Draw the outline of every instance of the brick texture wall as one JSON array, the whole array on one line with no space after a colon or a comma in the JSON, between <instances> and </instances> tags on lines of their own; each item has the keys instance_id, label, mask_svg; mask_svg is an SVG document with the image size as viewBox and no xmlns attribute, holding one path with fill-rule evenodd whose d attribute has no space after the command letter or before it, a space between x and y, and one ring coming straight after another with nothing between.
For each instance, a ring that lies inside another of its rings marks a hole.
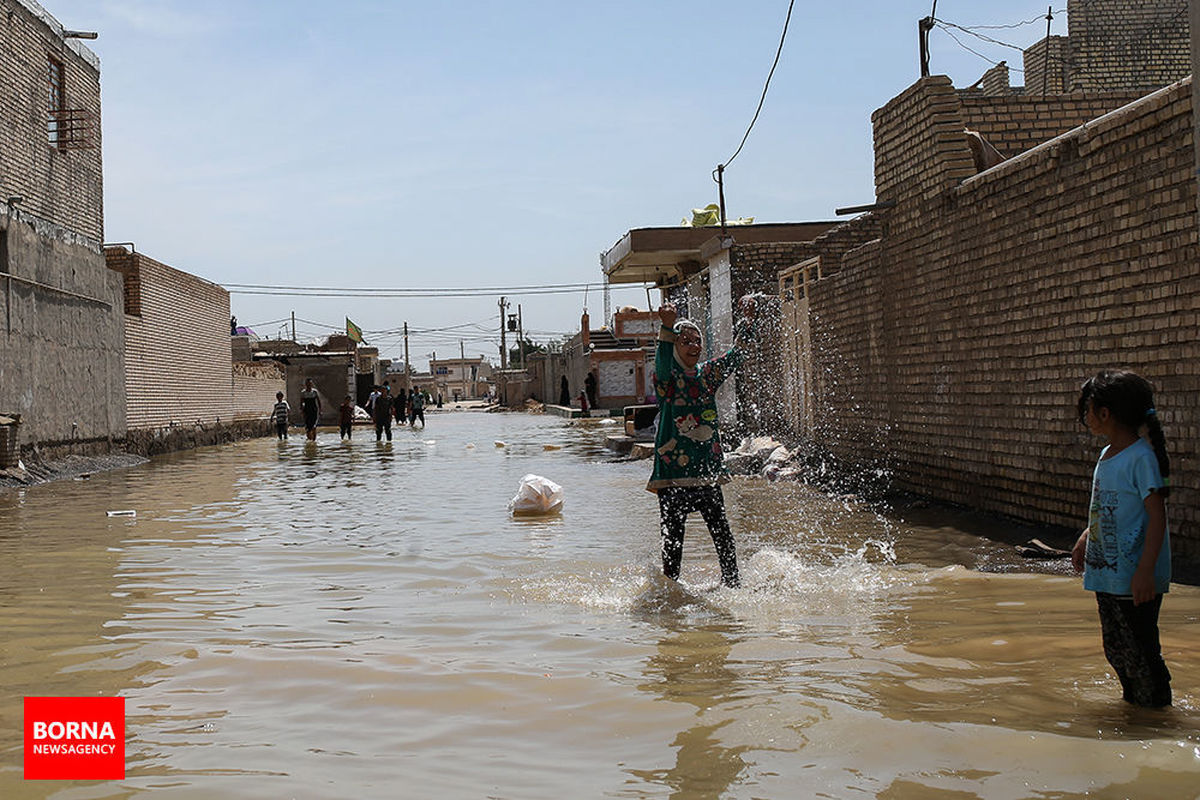
<instances>
[{"instance_id":1,"label":"brick texture wall","mask_svg":"<svg viewBox=\"0 0 1200 800\"><path fill-rule=\"evenodd\" d=\"M805 306L797 300L794 277L785 298L784 317L808 334L789 357L810 360L809 415L793 417L793 424L854 463L872 464L886 453L895 486L1040 523L1079 526L1085 515L1092 467L1100 445L1073 417L1078 385L1098 369L1116 366L1135 369L1154 383L1174 466L1169 514L1177 551L1200 558L1200 465L1195 452L1200 441L1200 362L1195 333L1200 321L1200 293L1190 80L1173 85L974 177L962 168L962 148L945 132L963 127L947 109L941 80L930 77L875 114L877 177L897 201L881 239L845 253L839 269L809 283Z\"/></svg>"},{"instance_id":2,"label":"brick texture wall","mask_svg":"<svg viewBox=\"0 0 1200 800\"><path fill-rule=\"evenodd\" d=\"M228 292L217 285L172 268L146 256L121 247L104 249L109 267L125 276L126 285L125 344L127 423L130 430L229 421L233 416L233 389L229 327L230 307Z\"/></svg>"},{"instance_id":3,"label":"brick texture wall","mask_svg":"<svg viewBox=\"0 0 1200 800\"><path fill-rule=\"evenodd\" d=\"M978 132L1004 156L1011 157L1139 99L1145 93L1133 91L1065 94L1046 96L1008 95L1000 97L982 96L979 92L964 91L959 93L961 115L966 127Z\"/></svg>"},{"instance_id":4,"label":"brick texture wall","mask_svg":"<svg viewBox=\"0 0 1200 800\"><path fill-rule=\"evenodd\" d=\"M1070 62L1068 91L1154 89L1184 78L1191 72L1188 0L1068 0L1067 6L1070 29Z\"/></svg>"},{"instance_id":5,"label":"brick texture wall","mask_svg":"<svg viewBox=\"0 0 1200 800\"><path fill-rule=\"evenodd\" d=\"M276 392L286 392L287 387L285 369L282 364L275 362L237 362L232 364L232 414L235 419L260 419L267 418L271 415L276 399Z\"/></svg>"},{"instance_id":6,"label":"brick texture wall","mask_svg":"<svg viewBox=\"0 0 1200 800\"><path fill-rule=\"evenodd\" d=\"M22 209L99 242L103 237L103 211L99 63L94 54L76 40L63 40L62 26L33 0L9 0L0 10L0 120L0 196L23 195ZM49 61L51 57L63 65L63 103L67 108L81 110L92 117L91 129L80 133L88 138L88 147L70 148L53 145L49 137Z\"/></svg>"}]
</instances>

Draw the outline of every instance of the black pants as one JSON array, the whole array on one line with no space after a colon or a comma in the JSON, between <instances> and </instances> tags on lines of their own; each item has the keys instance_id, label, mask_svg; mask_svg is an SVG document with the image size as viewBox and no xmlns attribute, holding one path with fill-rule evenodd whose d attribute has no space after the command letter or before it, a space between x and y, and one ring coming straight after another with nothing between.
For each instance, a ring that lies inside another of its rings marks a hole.
<instances>
[{"instance_id":1,"label":"black pants","mask_svg":"<svg viewBox=\"0 0 1200 800\"><path fill-rule=\"evenodd\" d=\"M697 511L701 514L710 532L719 559L723 584L734 588L740 585L734 541L726 516L721 487L715 486L665 487L658 490L661 526L663 573L668 577L678 580L682 557L686 518L689 513Z\"/></svg>"},{"instance_id":2,"label":"black pants","mask_svg":"<svg viewBox=\"0 0 1200 800\"><path fill-rule=\"evenodd\" d=\"M1106 658L1117 674L1122 686L1124 700L1132 704L1148 707L1163 707L1171 704L1170 674L1162 657L1157 623L1163 595L1159 594L1151 601L1135 606L1131 598L1097 592L1096 596L1101 624L1104 651Z\"/></svg>"},{"instance_id":3,"label":"black pants","mask_svg":"<svg viewBox=\"0 0 1200 800\"><path fill-rule=\"evenodd\" d=\"M415 425L415 421L419 418L424 428L425 421L423 409L410 411L409 418L409 425L411 426Z\"/></svg>"},{"instance_id":4,"label":"black pants","mask_svg":"<svg viewBox=\"0 0 1200 800\"><path fill-rule=\"evenodd\" d=\"M288 424L285 422L281 423L277 423L276 426L277 435L279 439L286 439L287 437Z\"/></svg>"},{"instance_id":5,"label":"black pants","mask_svg":"<svg viewBox=\"0 0 1200 800\"><path fill-rule=\"evenodd\" d=\"M386 432L386 437L388 441L392 441L391 417L390 413L385 418L375 420L375 428L377 441L381 441L384 432Z\"/></svg>"},{"instance_id":6,"label":"black pants","mask_svg":"<svg viewBox=\"0 0 1200 800\"><path fill-rule=\"evenodd\" d=\"M340 438L351 438L352 424L348 423L341 423L340 426Z\"/></svg>"}]
</instances>

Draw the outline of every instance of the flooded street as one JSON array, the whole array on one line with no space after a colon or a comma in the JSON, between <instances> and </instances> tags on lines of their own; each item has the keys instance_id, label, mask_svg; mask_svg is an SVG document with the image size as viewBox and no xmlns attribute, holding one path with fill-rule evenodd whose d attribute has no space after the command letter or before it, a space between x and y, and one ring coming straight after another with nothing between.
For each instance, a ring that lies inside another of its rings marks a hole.
<instances>
[{"instance_id":1,"label":"flooded street","mask_svg":"<svg viewBox=\"0 0 1200 800\"><path fill-rule=\"evenodd\" d=\"M797 485L738 479L725 489L745 587L722 590L711 542L697 514L689 522L681 586L658 578L657 501L644 490L649 462L615 462L602 445L607 427L518 414L430 413L427 431L398 430L392 445L378 445L364 428L349 445L324 431L316 443L262 439L159 458L144 466L0 494L0 751L0 798L109 798L151 793L167 798L914 798L1196 798L1200 787L1200 590L1176 585L1164 603L1160 625L1176 706L1162 713L1128 709L1103 657L1094 599L1056 562L1040 573L1003 571L1011 549L945 522L905 523ZM127 780L117 783L22 781L21 698L26 695L127 697ZM524 473L542 474L565 487L565 508L559 518L512 519L505 507ZM136 517L106 517L119 509L136 509Z\"/></svg>"}]
</instances>

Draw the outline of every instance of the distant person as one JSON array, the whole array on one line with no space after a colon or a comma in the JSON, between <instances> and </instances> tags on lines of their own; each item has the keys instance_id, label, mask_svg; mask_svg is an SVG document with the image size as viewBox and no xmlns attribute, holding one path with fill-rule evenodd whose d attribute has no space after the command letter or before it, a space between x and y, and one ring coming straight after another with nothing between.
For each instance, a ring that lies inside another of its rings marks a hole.
<instances>
[{"instance_id":1,"label":"distant person","mask_svg":"<svg viewBox=\"0 0 1200 800\"><path fill-rule=\"evenodd\" d=\"M312 379L305 379L305 387L300 393L306 436L309 440L316 441L316 430L319 420L321 408L320 398Z\"/></svg>"},{"instance_id":2,"label":"distant person","mask_svg":"<svg viewBox=\"0 0 1200 800\"><path fill-rule=\"evenodd\" d=\"M423 428L425 425L424 410L425 399L422 392L414 389L410 395L409 418L410 427L415 427L416 420L420 418Z\"/></svg>"},{"instance_id":3,"label":"distant person","mask_svg":"<svg viewBox=\"0 0 1200 800\"><path fill-rule=\"evenodd\" d=\"M438 391L436 398L436 407L439 409L443 407L443 393Z\"/></svg>"},{"instance_id":4,"label":"distant person","mask_svg":"<svg viewBox=\"0 0 1200 800\"><path fill-rule=\"evenodd\" d=\"M581 391L578 396L578 399L581 410L584 415L589 415L589 405L587 396L585 392Z\"/></svg>"},{"instance_id":5,"label":"distant person","mask_svg":"<svg viewBox=\"0 0 1200 800\"><path fill-rule=\"evenodd\" d=\"M374 419L374 404L381 392L381 387L378 385L372 385L372 389L369 395L365 409Z\"/></svg>"},{"instance_id":6,"label":"distant person","mask_svg":"<svg viewBox=\"0 0 1200 800\"><path fill-rule=\"evenodd\" d=\"M657 311L661 322L656 353L654 381L659 407L659 420L655 443L653 470L646 489L657 494L659 502L663 574L676 581L680 574L686 518L690 512L699 511L709 529L718 557L724 586L740 586L735 545L726 515L721 484L728 481L719 434L715 393L724 380L743 363L744 358L736 343L751 334L754 309L752 302L744 300L739 306L744 316L735 333L735 347L722 356L699 364L703 341L698 326L689 320L678 320L675 307L668 302Z\"/></svg>"},{"instance_id":7,"label":"distant person","mask_svg":"<svg viewBox=\"0 0 1200 800\"><path fill-rule=\"evenodd\" d=\"M1093 434L1106 438L1109 443L1101 451L1093 473L1088 525L1071 551L1073 566L1084 574L1084 588L1096 593L1105 656L1119 678L1125 701L1133 705L1158 708L1171 705L1170 674L1161 654L1158 621L1163 595L1168 592L1171 577L1169 535L1164 501L1169 493L1169 459L1150 384L1134 372L1105 370L1083 383L1077 406L1079 419Z\"/></svg>"},{"instance_id":8,"label":"distant person","mask_svg":"<svg viewBox=\"0 0 1200 800\"><path fill-rule=\"evenodd\" d=\"M290 407L284 398L284 393L281 391L276 393L276 399L271 416L274 423L278 439L283 440L288 439L288 428L290 411Z\"/></svg>"},{"instance_id":9,"label":"distant person","mask_svg":"<svg viewBox=\"0 0 1200 800\"><path fill-rule=\"evenodd\" d=\"M381 441L385 432L387 441L392 441L392 401L388 384L384 383L380 393L375 399L373 416L377 441Z\"/></svg>"},{"instance_id":10,"label":"distant person","mask_svg":"<svg viewBox=\"0 0 1200 800\"><path fill-rule=\"evenodd\" d=\"M594 372L589 372L585 378L585 390L589 404L593 408L598 408L597 393L597 381Z\"/></svg>"},{"instance_id":11,"label":"distant person","mask_svg":"<svg viewBox=\"0 0 1200 800\"><path fill-rule=\"evenodd\" d=\"M571 406L568 379L564 374L560 380L559 402L558 403L560 406L569 407Z\"/></svg>"},{"instance_id":12,"label":"distant person","mask_svg":"<svg viewBox=\"0 0 1200 800\"><path fill-rule=\"evenodd\" d=\"M355 412L355 405L351 395L346 395L344 400L339 409L339 431L341 439L350 439L352 436L352 429Z\"/></svg>"},{"instance_id":13,"label":"distant person","mask_svg":"<svg viewBox=\"0 0 1200 800\"><path fill-rule=\"evenodd\" d=\"M395 420L398 425L402 425L406 424L407 418L407 393L401 388L397 392L393 402L393 409Z\"/></svg>"}]
</instances>

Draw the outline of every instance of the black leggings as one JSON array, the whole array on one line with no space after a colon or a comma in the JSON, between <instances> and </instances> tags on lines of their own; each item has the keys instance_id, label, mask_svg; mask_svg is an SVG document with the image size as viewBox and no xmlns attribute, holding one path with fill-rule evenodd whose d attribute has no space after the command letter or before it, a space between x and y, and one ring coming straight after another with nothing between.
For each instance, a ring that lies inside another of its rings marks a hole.
<instances>
[{"instance_id":1,"label":"black leggings","mask_svg":"<svg viewBox=\"0 0 1200 800\"><path fill-rule=\"evenodd\" d=\"M1159 594L1152 600L1135 606L1131 598L1096 592L1105 656L1117 674L1123 689L1123 699L1132 704L1148 707L1163 707L1171 704L1170 674L1162 657L1157 623L1163 595Z\"/></svg>"},{"instance_id":2,"label":"black leggings","mask_svg":"<svg viewBox=\"0 0 1200 800\"><path fill-rule=\"evenodd\" d=\"M665 487L658 490L661 526L663 573L668 577L678 580L682 557L686 518L690 512L699 511L707 525L717 553L722 574L722 581L726 586L735 587L740 585L734 541L726 516L721 487L713 485L690 487Z\"/></svg>"}]
</instances>

